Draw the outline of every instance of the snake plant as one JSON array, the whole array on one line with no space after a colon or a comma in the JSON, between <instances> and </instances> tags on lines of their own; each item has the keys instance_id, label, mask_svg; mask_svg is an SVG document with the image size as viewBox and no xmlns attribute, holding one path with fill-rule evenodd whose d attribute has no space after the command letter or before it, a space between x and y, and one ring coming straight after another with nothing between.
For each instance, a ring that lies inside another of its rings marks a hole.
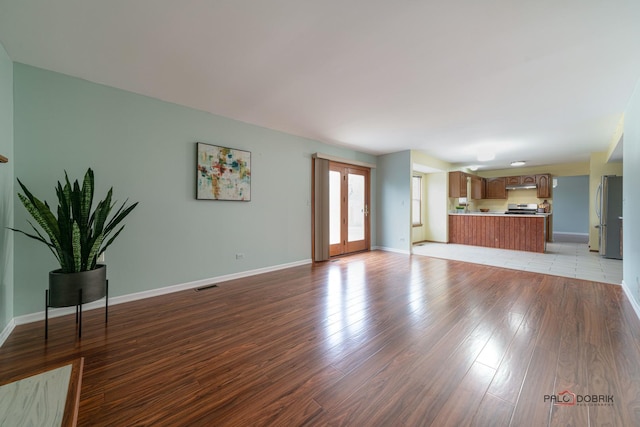
<instances>
[{"instance_id":1,"label":"snake plant","mask_svg":"<svg viewBox=\"0 0 640 427\"><path fill-rule=\"evenodd\" d=\"M113 187L109 190L106 198L98 203L92 213L94 190L94 173L90 167L86 172L81 188L77 179L72 186L66 172L64 186L58 181L56 191L58 200L57 219L48 204L35 197L18 178L18 182L24 193L18 193L19 198L26 209L43 231L38 230L33 223L28 222L36 234L31 234L21 230L11 229L45 244L51 251L59 262L62 272L69 273L92 270L96 268L97 259L113 242L123 229L124 224L114 232L121 221L136 207L138 203L127 206L127 199L109 219L109 216L116 204L112 202Z\"/></svg>"}]
</instances>

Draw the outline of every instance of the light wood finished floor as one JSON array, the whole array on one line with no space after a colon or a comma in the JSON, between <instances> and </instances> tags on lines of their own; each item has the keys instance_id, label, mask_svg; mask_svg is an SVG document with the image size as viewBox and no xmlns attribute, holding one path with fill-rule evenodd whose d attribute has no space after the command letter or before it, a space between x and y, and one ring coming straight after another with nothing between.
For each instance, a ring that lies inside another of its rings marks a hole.
<instances>
[{"instance_id":1,"label":"light wood finished floor","mask_svg":"<svg viewBox=\"0 0 640 427\"><path fill-rule=\"evenodd\" d=\"M218 288L197 292L192 290L111 307L108 327L104 327L103 310L85 312L82 341L76 339L74 316L56 318L50 321L49 340L45 346L43 322L18 326L0 349L0 380L80 357L85 357L78 424L102 426L260 426L337 425L360 426L569 426L640 426L640 323L619 286L419 256L372 252L314 266L309 265L220 284ZM578 395L610 395L613 401L562 407L545 400L545 395L556 395L566 390Z\"/></svg>"}]
</instances>

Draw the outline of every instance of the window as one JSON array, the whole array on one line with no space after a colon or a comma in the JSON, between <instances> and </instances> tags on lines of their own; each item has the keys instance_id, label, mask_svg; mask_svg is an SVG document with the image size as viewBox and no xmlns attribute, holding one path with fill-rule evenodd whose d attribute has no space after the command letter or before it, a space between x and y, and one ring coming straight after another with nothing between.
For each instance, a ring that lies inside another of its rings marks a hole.
<instances>
[{"instance_id":1,"label":"window","mask_svg":"<svg viewBox=\"0 0 640 427\"><path fill-rule=\"evenodd\" d=\"M422 214L421 210L422 204L422 176L412 176L412 226L422 226Z\"/></svg>"}]
</instances>

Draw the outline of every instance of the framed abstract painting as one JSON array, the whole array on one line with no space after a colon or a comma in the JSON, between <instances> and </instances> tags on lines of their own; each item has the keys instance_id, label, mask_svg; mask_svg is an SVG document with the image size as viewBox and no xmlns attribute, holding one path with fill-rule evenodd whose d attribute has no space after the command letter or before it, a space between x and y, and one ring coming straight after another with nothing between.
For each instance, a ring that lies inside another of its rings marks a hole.
<instances>
[{"instance_id":1,"label":"framed abstract painting","mask_svg":"<svg viewBox=\"0 0 640 427\"><path fill-rule=\"evenodd\" d=\"M251 152L197 142L197 182L196 199L203 200L246 201L251 200Z\"/></svg>"}]
</instances>

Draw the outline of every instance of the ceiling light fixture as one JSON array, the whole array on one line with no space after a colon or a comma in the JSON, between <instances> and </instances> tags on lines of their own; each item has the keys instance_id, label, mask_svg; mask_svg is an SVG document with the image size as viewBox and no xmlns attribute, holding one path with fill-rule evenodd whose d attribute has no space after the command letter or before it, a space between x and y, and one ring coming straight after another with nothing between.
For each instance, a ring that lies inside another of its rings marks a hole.
<instances>
[{"instance_id":1,"label":"ceiling light fixture","mask_svg":"<svg viewBox=\"0 0 640 427\"><path fill-rule=\"evenodd\" d=\"M521 160L519 161L512 161L510 165L514 167L521 166L525 165L526 162Z\"/></svg>"},{"instance_id":2,"label":"ceiling light fixture","mask_svg":"<svg viewBox=\"0 0 640 427\"><path fill-rule=\"evenodd\" d=\"M469 170L473 171L477 171L479 167L475 165L472 165L468 167L469 169Z\"/></svg>"},{"instance_id":3,"label":"ceiling light fixture","mask_svg":"<svg viewBox=\"0 0 640 427\"><path fill-rule=\"evenodd\" d=\"M495 153L491 152L486 152L484 153L478 153L477 158L477 160L481 162L494 160L495 158Z\"/></svg>"}]
</instances>

